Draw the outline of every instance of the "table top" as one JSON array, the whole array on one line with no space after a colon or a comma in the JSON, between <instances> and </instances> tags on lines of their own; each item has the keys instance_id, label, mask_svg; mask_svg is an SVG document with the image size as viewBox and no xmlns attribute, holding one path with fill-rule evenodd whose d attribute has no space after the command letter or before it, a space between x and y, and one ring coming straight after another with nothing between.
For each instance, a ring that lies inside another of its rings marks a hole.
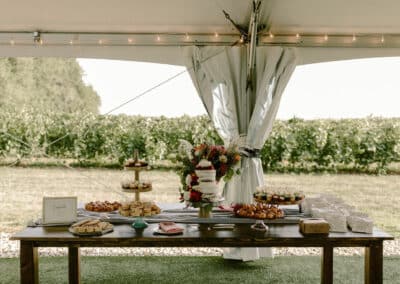
<instances>
[{"instance_id":1,"label":"table top","mask_svg":"<svg viewBox=\"0 0 400 284\"><path fill-rule=\"evenodd\" d=\"M68 231L68 227L29 227L11 237L12 240L17 240L34 242L36 246L64 246L75 245L93 247L198 247L271 247L277 246L298 247L318 247L327 245L348 247L353 246L366 246L374 242L386 240L394 240L392 236L376 228L374 230L372 234L356 233L349 231L345 233L331 233L326 236L317 235L311 236L305 236L299 232L299 228L298 224L270 224L268 232L260 232L251 230L249 225L236 225L234 229L227 229L199 230L198 225L182 224L184 230L184 234L171 236L159 235L153 233L158 228L158 224L151 224L141 233L136 232L129 224L122 224L120 225L114 225L114 231L103 236L89 237L75 236Z\"/></svg>"}]
</instances>

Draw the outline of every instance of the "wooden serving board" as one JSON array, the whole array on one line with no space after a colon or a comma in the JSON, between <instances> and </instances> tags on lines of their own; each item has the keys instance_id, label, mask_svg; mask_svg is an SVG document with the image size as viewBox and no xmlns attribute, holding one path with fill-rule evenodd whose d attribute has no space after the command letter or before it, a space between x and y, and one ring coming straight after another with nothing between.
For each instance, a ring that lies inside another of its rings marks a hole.
<instances>
[{"instance_id":1,"label":"wooden serving board","mask_svg":"<svg viewBox=\"0 0 400 284\"><path fill-rule=\"evenodd\" d=\"M98 232L82 233L75 232L72 227L69 227L68 230L71 233L77 236L100 236L109 233L113 231L113 228L111 228Z\"/></svg>"}]
</instances>

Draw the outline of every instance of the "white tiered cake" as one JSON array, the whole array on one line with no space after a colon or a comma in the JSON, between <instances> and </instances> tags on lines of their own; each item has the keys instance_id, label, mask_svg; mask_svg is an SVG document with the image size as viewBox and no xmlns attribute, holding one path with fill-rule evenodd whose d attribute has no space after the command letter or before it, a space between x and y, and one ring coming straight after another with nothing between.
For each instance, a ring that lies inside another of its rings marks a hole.
<instances>
[{"instance_id":1,"label":"white tiered cake","mask_svg":"<svg viewBox=\"0 0 400 284\"><path fill-rule=\"evenodd\" d=\"M196 167L196 168L195 172L199 179L199 181L198 190L204 194L210 194L217 195L218 193L218 186L216 182L216 171L213 167L212 163L208 160L202 159Z\"/></svg>"}]
</instances>

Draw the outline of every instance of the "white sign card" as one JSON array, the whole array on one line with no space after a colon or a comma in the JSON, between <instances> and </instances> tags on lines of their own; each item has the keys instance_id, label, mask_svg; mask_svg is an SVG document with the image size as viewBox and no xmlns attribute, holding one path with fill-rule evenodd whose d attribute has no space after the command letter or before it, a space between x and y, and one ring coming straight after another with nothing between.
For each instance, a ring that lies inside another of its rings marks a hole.
<instances>
[{"instance_id":1,"label":"white sign card","mask_svg":"<svg viewBox=\"0 0 400 284\"><path fill-rule=\"evenodd\" d=\"M77 221L77 197L43 197L43 209L42 224L70 224Z\"/></svg>"}]
</instances>

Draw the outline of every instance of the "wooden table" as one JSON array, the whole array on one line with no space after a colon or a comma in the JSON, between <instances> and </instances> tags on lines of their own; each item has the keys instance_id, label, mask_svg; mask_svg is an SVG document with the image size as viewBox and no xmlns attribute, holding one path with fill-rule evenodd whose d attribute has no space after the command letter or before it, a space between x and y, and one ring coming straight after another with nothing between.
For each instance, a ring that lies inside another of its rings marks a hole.
<instances>
[{"instance_id":1,"label":"wooden table","mask_svg":"<svg viewBox=\"0 0 400 284\"><path fill-rule=\"evenodd\" d=\"M100 237L77 237L68 232L66 227L42 227L28 228L18 233L10 239L15 240L20 240L21 247L20 252L20 267L21 283L38 283L38 247L68 247L69 283L80 283L80 247L322 247L321 268L321 283L333 283L333 247L365 247L365 283L374 284L382 283L383 265L383 240L394 240L390 235L377 229L371 234L351 233L331 233L327 236L303 236L298 229L298 225L292 224L286 224L282 225L276 224L269 225L270 230L265 233L256 232L249 229L249 225L238 226L233 230L222 230L200 231L194 226L185 223L185 234L176 236L162 236L152 234L158 224L151 224L142 234L138 234L128 225L115 225L113 232Z\"/></svg>"}]
</instances>

